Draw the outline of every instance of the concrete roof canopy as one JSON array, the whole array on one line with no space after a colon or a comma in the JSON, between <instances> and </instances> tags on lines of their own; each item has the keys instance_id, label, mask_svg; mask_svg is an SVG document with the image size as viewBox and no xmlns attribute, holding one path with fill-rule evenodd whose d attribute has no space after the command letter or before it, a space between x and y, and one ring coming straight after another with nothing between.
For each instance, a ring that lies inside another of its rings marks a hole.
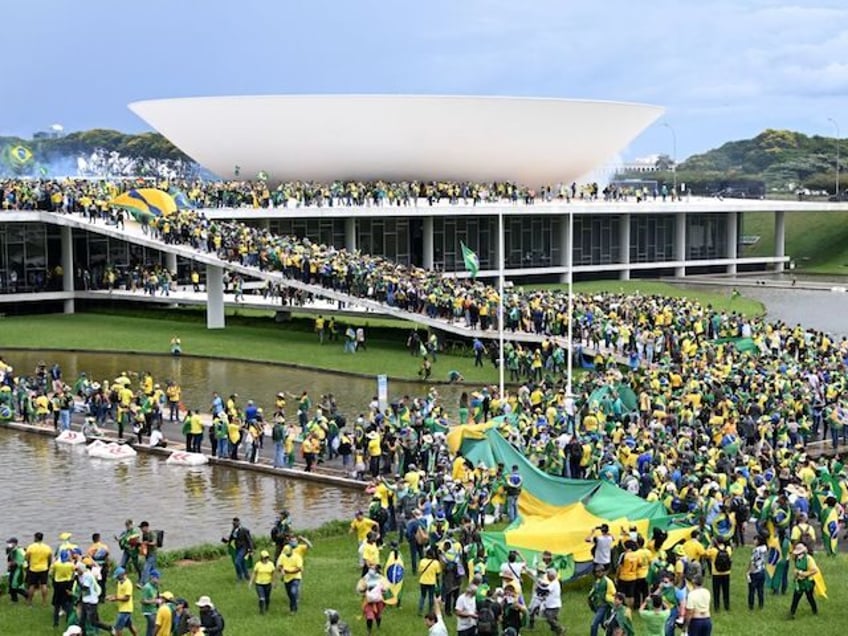
<instances>
[{"instance_id":1,"label":"concrete roof canopy","mask_svg":"<svg viewBox=\"0 0 848 636\"><path fill-rule=\"evenodd\" d=\"M633 103L563 99L472 96L364 95L267 95L157 99L131 103L129 108L200 164L225 180L233 178L236 165L241 179L253 179L263 170L272 182L295 180L407 180L508 181L533 187L578 181L609 160L663 113L662 107Z\"/></svg>"}]
</instances>

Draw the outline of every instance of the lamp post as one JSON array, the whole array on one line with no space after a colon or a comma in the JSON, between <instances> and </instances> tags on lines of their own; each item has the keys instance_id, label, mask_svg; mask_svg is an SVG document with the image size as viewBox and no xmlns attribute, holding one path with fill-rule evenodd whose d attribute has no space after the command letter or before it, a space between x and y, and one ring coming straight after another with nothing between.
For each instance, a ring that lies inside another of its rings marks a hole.
<instances>
[{"instance_id":1,"label":"lamp post","mask_svg":"<svg viewBox=\"0 0 848 636\"><path fill-rule=\"evenodd\" d=\"M836 165L835 188L835 195L837 200L839 199L840 189L840 129L838 124L834 118L828 117L828 121L833 124L836 134L835 144L836 146Z\"/></svg>"},{"instance_id":2,"label":"lamp post","mask_svg":"<svg viewBox=\"0 0 848 636\"><path fill-rule=\"evenodd\" d=\"M675 198L677 195L677 187L676 168L677 164L676 160L677 150L677 146L676 133L674 128L671 124L664 121L662 125L670 130L672 136L673 148L673 154L672 158L673 164L672 170L673 174L673 193L672 198Z\"/></svg>"}]
</instances>

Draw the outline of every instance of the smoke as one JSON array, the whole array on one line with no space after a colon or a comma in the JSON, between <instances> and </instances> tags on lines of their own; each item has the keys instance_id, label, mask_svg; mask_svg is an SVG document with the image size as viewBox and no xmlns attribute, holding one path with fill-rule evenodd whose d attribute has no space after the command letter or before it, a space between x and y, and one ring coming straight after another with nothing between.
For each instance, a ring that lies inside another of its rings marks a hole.
<instances>
[{"instance_id":1,"label":"smoke","mask_svg":"<svg viewBox=\"0 0 848 636\"><path fill-rule=\"evenodd\" d=\"M59 155L52 153L48 156L36 156L24 165L15 165L8 160L0 161L0 177L61 178L98 178L102 179L143 177L173 180L193 180L197 179L215 180L214 175L194 162L189 161L143 157L129 157L114 151L96 149L89 153L74 153Z\"/></svg>"}]
</instances>

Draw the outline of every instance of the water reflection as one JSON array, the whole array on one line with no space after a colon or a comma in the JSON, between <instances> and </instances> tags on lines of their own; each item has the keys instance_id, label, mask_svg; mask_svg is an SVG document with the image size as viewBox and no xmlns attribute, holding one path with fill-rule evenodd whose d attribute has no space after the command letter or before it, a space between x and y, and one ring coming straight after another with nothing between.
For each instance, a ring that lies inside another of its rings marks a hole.
<instances>
[{"instance_id":1,"label":"water reflection","mask_svg":"<svg viewBox=\"0 0 848 636\"><path fill-rule=\"evenodd\" d=\"M283 367L267 364L197 358L125 354L121 355L79 352L4 352L4 359L15 368L15 372L20 375L32 374L38 361L42 360L50 364L57 362L62 369L65 382L72 384L82 371L97 382L110 381L127 370L135 381L138 374L149 371L162 386L169 379L175 379L183 389L183 402L187 408L209 412L212 392L217 391L224 396L238 392L242 405L250 398L267 412L273 412L275 395L281 390L298 395L306 388L316 405L322 394L334 394L339 410L351 419L364 410L376 392L376 379L350 377ZM414 383L389 381L389 397L416 396L426 394L427 387ZM456 386L440 386L438 390L446 407L453 413L463 388ZM289 400L287 409L290 416L297 410L293 400Z\"/></svg>"},{"instance_id":2,"label":"water reflection","mask_svg":"<svg viewBox=\"0 0 848 636\"><path fill-rule=\"evenodd\" d=\"M166 530L166 548L193 545L203 542L217 542L232 516L240 516L255 532L268 533L278 509L289 508L300 529L315 527L327 521L350 516L363 502L362 493L218 466L195 468L166 465L161 458L144 455L123 462L89 459L84 448L59 445L49 438L0 429L0 481L9 485L0 496L0 506L7 513L0 522L0 536L28 537L40 530L53 543L60 532L69 531L83 544L95 530L110 538L122 528L124 519L149 520L154 528Z\"/></svg>"}]
</instances>

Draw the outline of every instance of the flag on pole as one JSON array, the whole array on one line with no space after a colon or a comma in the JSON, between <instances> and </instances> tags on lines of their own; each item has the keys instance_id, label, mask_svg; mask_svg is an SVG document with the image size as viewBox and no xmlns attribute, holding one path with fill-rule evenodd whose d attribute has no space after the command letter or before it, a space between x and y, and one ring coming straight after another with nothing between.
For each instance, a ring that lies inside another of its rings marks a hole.
<instances>
[{"instance_id":1,"label":"flag on pole","mask_svg":"<svg viewBox=\"0 0 848 636\"><path fill-rule=\"evenodd\" d=\"M476 278L479 271L479 260L477 255L461 241L461 249L465 268L470 273L472 278Z\"/></svg>"}]
</instances>

